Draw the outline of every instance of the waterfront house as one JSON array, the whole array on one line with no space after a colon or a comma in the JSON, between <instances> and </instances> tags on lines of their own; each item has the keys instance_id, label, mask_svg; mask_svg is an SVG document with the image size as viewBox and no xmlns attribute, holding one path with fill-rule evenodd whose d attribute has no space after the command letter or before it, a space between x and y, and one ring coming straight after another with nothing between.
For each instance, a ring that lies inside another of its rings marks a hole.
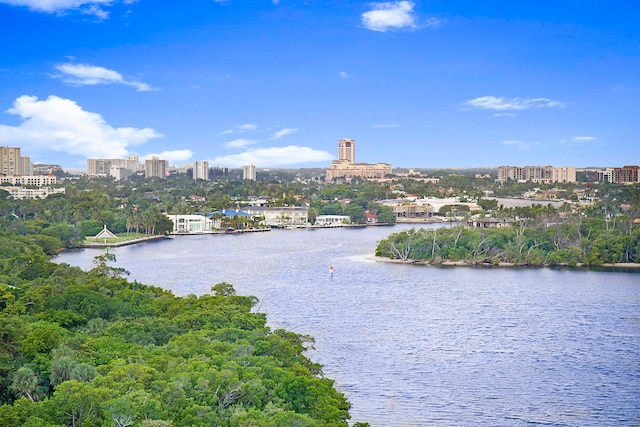
<instances>
[{"instance_id":1,"label":"waterfront house","mask_svg":"<svg viewBox=\"0 0 640 427\"><path fill-rule=\"evenodd\" d=\"M271 227L302 226L308 224L308 207L277 207L255 206L242 207L245 212L249 214L254 218L264 218L263 221L264 225Z\"/></svg>"},{"instance_id":2,"label":"waterfront house","mask_svg":"<svg viewBox=\"0 0 640 427\"><path fill-rule=\"evenodd\" d=\"M315 225L320 226L326 227L333 226L339 226L350 223L350 217L343 215L318 215L316 218Z\"/></svg>"},{"instance_id":3,"label":"waterfront house","mask_svg":"<svg viewBox=\"0 0 640 427\"><path fill-rule=\"evenodd\" d=\"M173 223L173 228L172 232L175 234L188 234L192 233L196 234L200 233L211 232L214 228L214 221L211 217L200 214L192 214L188 215L184 214L168 214L164 213Z\"/></svg>"}]
</instances>

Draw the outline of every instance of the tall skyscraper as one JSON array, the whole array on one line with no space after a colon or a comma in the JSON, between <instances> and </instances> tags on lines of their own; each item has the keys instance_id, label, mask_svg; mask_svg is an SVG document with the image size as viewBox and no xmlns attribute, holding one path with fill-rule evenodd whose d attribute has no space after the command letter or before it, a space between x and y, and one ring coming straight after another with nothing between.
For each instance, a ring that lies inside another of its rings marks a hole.
<instances>
[{"instance_id":1,"label":"tall skyscraper","mask_svg":"<svg viewBox=\"0 0 640 427\"><path fill-rule=\"evenodd\" d=\"M193 179L195 180L200 179L205 180L209 180L209 165L208 161L196 161L193 168Z\"/></svg>"},{"instance_id":2,"label":"tall skyscraper","mask_svg":"<svg viewBox=\"0 0 640 427\"><path fill-rule=\"evenodd\" d=\"M160 158L156 156L152 156L152 158L145 161L145 178L150 178L157 177L165 180L168 168L168 161L159 159Z\"/></svg>"},{"instance_id":3,"label":"tall skyscraper","mask_svg":"<svg viewBox=\"0 0 640 427\"><path fill-rule=\"evenodd\" d=\"M355 163L355 142L353 139L346 138L339 140L339 155L338 160L345 160L351 163Z\"/></svg>"},{"instance_id":4,"label":"tall skyscraper","mask_svg":"<svg viewBox=\"0 0 640 427\"><path fill-rule=\"evenodd\" d=\"M251 164L249 165L243 166L243 179L246 180L251 180L255 181L256 179L256 170L255 165Z\"/></svg>"}]
</instances>

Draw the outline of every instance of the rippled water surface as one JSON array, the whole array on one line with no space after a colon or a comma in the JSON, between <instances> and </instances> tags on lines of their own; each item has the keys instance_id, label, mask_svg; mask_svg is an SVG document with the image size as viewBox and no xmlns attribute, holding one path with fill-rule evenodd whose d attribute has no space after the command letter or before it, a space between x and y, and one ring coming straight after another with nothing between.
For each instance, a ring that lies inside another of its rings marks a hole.
<instances>
[{"instance_id":1,"label":"rippled water surface","mask_svg":"<svg viewBox=\"0 0 640 427\"><path fill-rule=\"evenodd\" d=\"M597 426L640 425L640 273L552 269L443 268L371 262L376 242L405 226L354 229L285 230L239 235L180 236L168 240L112 249L120 265L131 272L130 279L167 288L180 295L209 293L212 285L222 281L231 282L240 294L256 295L260 300L258 310L268 314L269 324L316 337L315 349L308 356L324 365L324 371L352 403L352 421L368 421L373 426ZM96 249L62 254L56 260L89 269ZM336 269L333 277L328 273L331 265Z\"/></svg>"}]
</instances>

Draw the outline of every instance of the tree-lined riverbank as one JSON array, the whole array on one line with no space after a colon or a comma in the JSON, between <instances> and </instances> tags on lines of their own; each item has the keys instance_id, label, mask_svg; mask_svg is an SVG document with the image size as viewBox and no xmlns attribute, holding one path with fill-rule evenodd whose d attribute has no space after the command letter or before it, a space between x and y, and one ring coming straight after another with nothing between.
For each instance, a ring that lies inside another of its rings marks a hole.
<instances>
[{"instance_id":1,"label":"tree-lined riverbank","mask_svg":"<svg viewBox=\"0 0 640 427\"><path fill-rule=\"evenodd\" d=\"M294 425L347 427L350 406L345 397L333 387L333 381L323 376L322 367L302 354L314 342L311 337L279 329L273 330L266 325L266 315L251 311L258 301L255 297L237 295L229 283L217 283L208 294L177 297L171 291L126 280L127 270L113 265L115 255L107 253L94 257L94 268L87 270L51 263L36 241L2 231L0 235L0 426L100 426L104 425L157 427L202 426L271 426Z\"/></svg>"},{"instance_id":2,"label":"tree-lined riverbank","mask_svg":"<svg viewBox=\"0 0 640 427\"><path fill-rule=\"evenodd\" d=\"M414 229L392 234L377 245L376 256L403 261L417 261L435 264L464 265L501 265L508 266L525 265L540 266L544 265L595 266L624 264L629 265L640 265L640 228L631 221L620 221L617 227L610 227L608 223L598 218L583 218L579 216L572 218L556 218L556 222L540 224L533 224L525 220L518 221L509 226L501 228L468 228L461 224L451 228Z\"/></svg>"}]
</instances>

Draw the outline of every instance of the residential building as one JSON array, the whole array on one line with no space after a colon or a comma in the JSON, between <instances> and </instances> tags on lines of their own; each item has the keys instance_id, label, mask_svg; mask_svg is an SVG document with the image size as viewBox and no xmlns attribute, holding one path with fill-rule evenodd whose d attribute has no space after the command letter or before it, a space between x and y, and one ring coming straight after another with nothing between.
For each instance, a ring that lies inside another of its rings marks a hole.
<instances>
[{"instance_id":1,"label":"residential building","mask_svg":"<svg viewBox=\"0 0 640 427\"><path fill-rule=\"evenodd\" d=\"M151 178L158 177L156 178L166 179L169 166L168 161L160 159L158 156L152 156L152 158L145 161L145 178Z\"/></svg>"},{"instance_id":2,"label":"residential building","mask_svg":"<svg viewBox=\"0 0 640 427\"><path fill-rule=\"evenodd\" d=\"M477 218L467 221L467 226L474 228L503 228L512 226L512 221L502 218L503 219L497 218Z\"/></svg>"},{"instance_id":3,"label":"residential building","mask_svg":"<svg viewBox=\"0 0 640 427\"><path fill-rule=\"evenodd\" d=\"M208 161L196 161L193 168L193 179L196 180L200 179L203 180L209 180L209 165Z\"/></svg>"},{"instance_id":4,"label":"residential building","mask_svg":"<svg viewBox=\"0 0 640 427\"><path fill-rule=\"evenodd\" d=\"M200 233L211 232L214 228L214 220L211 216L207 216L198 214L185 215L177 214L168 214L164 213L173 223L173 233L179 234L192 233Z\"/></svg>"},{"instance_id":5,"label":"residential building","mask_svg":"<svg viewBox=\"0 0 640 427\"><path fill-rule=\"evenodd\" d=\"M140 168L139 157L134 155L129 157L128 159L86 159L86 172L88 176L97 177L115 176L111 174L112 166L129 170L131 172L125 176L129 176L141 169ZM116 172L117 175L123 175L119 172ZM116 180L120 180L121 178L116 177ZM114 169L114 171L118 171L118 169Z\"/></svg>"},{"instance_id":6,"label":"residential building","mask_svg":"<svg viewBox=\"0 0 640 427\"><path fill-rule=\"evenodd\" d=\"M133 173L133 171L132 170L122 166L118 165L112 165L109 170L109 176L113 177L116 181L120 181L130 177Z\"/></svg>"},{"instance_id":7,"label":"residential building","mask_svg":"<svg viewBox=\"0 0 640 427\"><path fill-rule=\"evenodd\" d=\"M419 205L415 203L403 203L405 204L394 205L393 208L394 214L397 220L400 222L407 220L411 222L411 220L425 220L433 215L434 210L432 206L428 204Z\"/></svg>"},{"instance_id":8,"label":"residential building","mask_svg":"<svg viewBox=\"0 0 640 427\"><path fill-rule=\"evenodd\" d=\"M250 206L248 207L243 207L242 210L248 213L253 217L262 217L265 225L271 227L296 226L304 225L308 224L308 207L276 207L254 206Z\"/></svg>"},{"instance_id":9,"label":"residential building","mask_svg":"<svg viewBox=\"0 0 640 427\"><path fill-rule=\"evenodd\" d=\"M553 177L553 182L569 183L573 183L577 181L576 178L576 168L571 166L562 167L554 168Z\"/></svg>"},{"instance_id":10,"label":"residential building","mask_svg":"<svg viewBox=\"0 0 640 427\"><path fill-rule=\"evenodd\" d=\"M611 183L628 184L632 184L640 182L639 166L635 165L629 165L621 167L607 168L603 170L598 170L598 181L601 182Z\"/></svg>"},{"instance_id":11,"label":"residential building","mask_svg":"<svg viewBox=\"0 0 640 427\"><path fill-rule=\"evenodd\" d=\"M316 218L315 225L324 227L339 226L350 223L350 217L343 215L318 215Z\"/></svg>"},{"instance_id":12,"label":"residential building","mask_svg":"<svg viewBox=\"0 0 640 427\"><path fill-rule=\"evenodd\" d=\"M621 168L613 168L613 182L623 184L631 184L640 182L639 170L639 166L624 166Z\"/></svg>"},{"instance_id":13,"label":"residential building","mask_svg":"<svg viewBox=\"0 0 640 427\"><path fill-rule=\"evenodd\" d=\"M516 166L499 166L497 182L506 182L507 180L520 181L531 181L536 183L571 182L576 182L576 168L572 166L557 167L549 166L526 166L522 167Z\"/></svg>"},{"instance_id":14,"label":"residential building","mask_svg":"<svg viewBox=\"0 0 640 427\"><path fill-rule=\"evenodd\" d=\"M20 168L21 162L20 147L4 147L0 147L0 173L7 175L19 175L21 172Z\"/></svg>"},{"instance_id":15,"label":"residential building","mask_svg":"<svg viewBox=\"0 0 640 427\"><path fill-rule=\"evenodd\" d=\"M11 176L6 176L0 175L0 184L8 183L14 185L32 186L39 187L48 186L53 185L57 183L57 177L54 175L33 175L27 176L23 175Z\"/></svg>"},{"instance_id":16,"label":"residential building","mask_svg":"<svg viewBox=\"0 0 640 427\"><path fill-rule=\"evenodd\" d=\"M368 179L381 179L392 173L392 168L390 164L381 162L376 164L358 163L355 162L355 141L348 138L344 138L339 141L338 150L338 159L333 161L328 169L326 169L326 180L343 179L350 179L356 177Z\"/></svg>"},{"instance_id":17,"label":"residential building","mask_svg":"<svg viewBox=\"0 0 640 427\"><path fill-rule=\"evenodd\" d=\"M55 164L36 163L31 165L32 167L32 173L24 175L47 175L52 174L58 172L63 172L62 166Z\"/></svg>"},{"instance_id":18,"label":"residential building","mask_svg":"<svg viewBox=\"0 0 640 427\"><path fill-rule=\"evenodd\" d=\"M95 177L104 177L109 176L111 165L124 166L124 159L86 159L86 172L88 176Z\"/></svg>"},{"instance_id":19,"label":"residential building","mask_svg":"<svg viewBox=\"0 0 640 427\"><path fill-rule=\"evenodd\" d=\"M614 169L612 168L606 168L605 170L599 171L598 172L598 181L601 182L613 183L614 181Z\"/></svg>"},{"instance_id":20,"label":"residential building","mask_svg":"<svg viewBox=\"0 0 640 427\"><path fill-rule=\"evenodd\" d=\"M43 199L53 194L65 194L65 188L60 188L42 187L37 189L14 186L0 186L0 190L4 190L10 193L10 197L14 199L34 199L38 198Z\"/></svg>"},{"instance_id":21,"label":"residential building","mask_svg":"<svg viewBox=\"0 0 640 427\"><path fill-rule=\"evenodd\" d=\"M30 157L26 156L21 156L19 159L19 174L24 175L34 175L33 168L33 166L30 160Z\"/></svg>"},{"instance_id":22,"label":"residential building","mask_svg":"<svg viewBox=\"0 0 640 427\"><path fill-rule=\"evenodd\" d=\"M256 169L254 165L252 164L248 164L250 165L243 166L243 180L249 180L256 181Z\"/></svg>"}]
</instances>

